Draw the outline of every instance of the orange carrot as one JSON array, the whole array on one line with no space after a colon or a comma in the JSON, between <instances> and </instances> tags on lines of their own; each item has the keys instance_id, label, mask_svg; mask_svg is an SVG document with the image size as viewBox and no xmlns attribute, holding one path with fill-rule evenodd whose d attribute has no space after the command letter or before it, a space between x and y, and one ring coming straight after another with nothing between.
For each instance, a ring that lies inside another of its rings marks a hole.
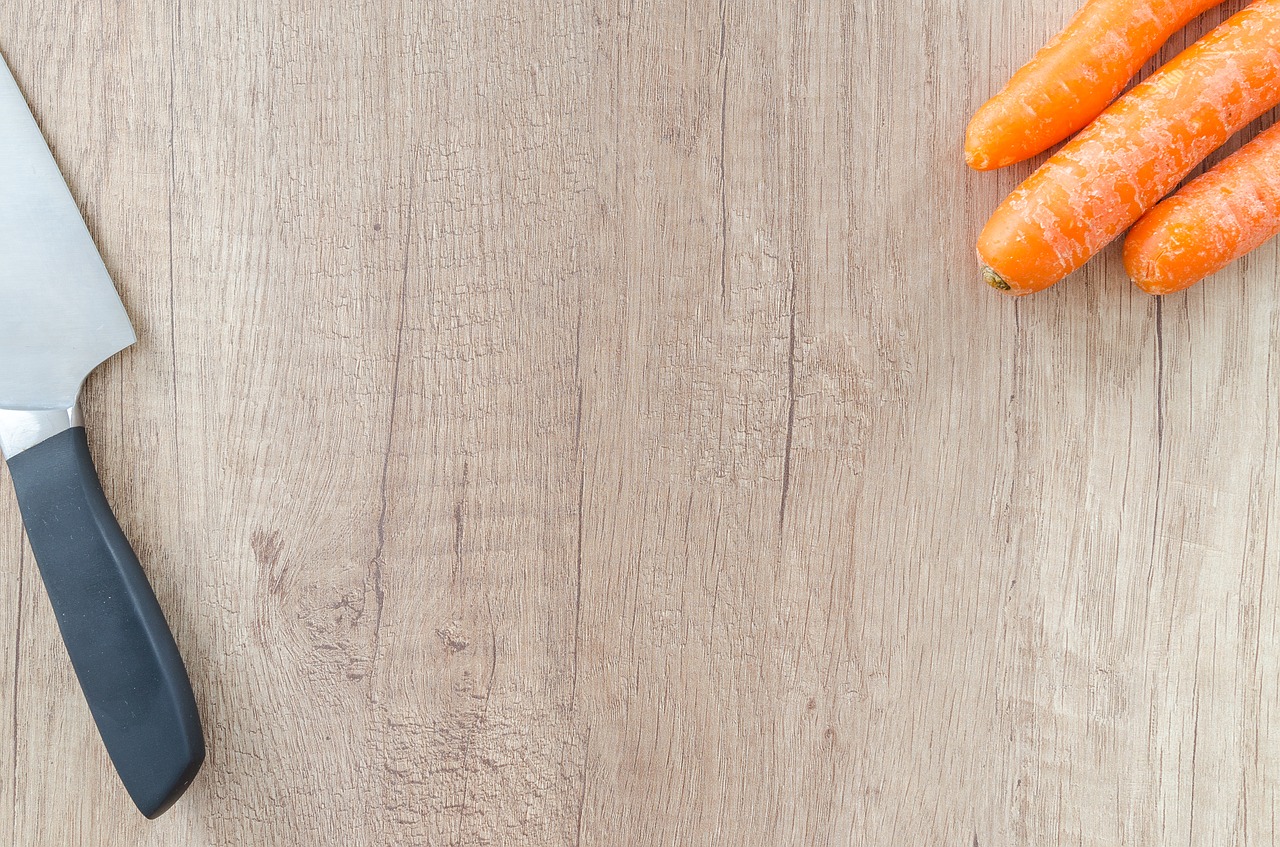
<instances>
[{"instance_id":1,"label":"orange carrot","mask_svg":"<svg viewBox=\"0 0 1280 847\"><path fill-rule=\"evenodd\" d=\"M1021 161L1045 150L1084 127L1111 103L1140 68L1173 34L1204 11L1219 4L1222 0L1090 0L1059 33L1010 79L1007 85L976 112L966 131L965 156L970 166L979 170L995 169Z\"/></svg>"},{"instance_id":2,"label":"orange carrot","mask_svg":"<svg viewBox=\"0 0 1280 847\"><path fill-rule=\"evenodd\" d=\"M1280 234L1280 123L1148 212L1131 230L1124 246L1124 262L1129 275L1144 290L1153 294L1166 294L1185 289Z\"/></svg>"},{"instance_id":3,"label":"orange carrot","mask_svg":"<svg viewBox=\"0 0 1280 847\"><path fill-rule=\"evenodd\" d=\"M1280 102L1280 0L1256 0L1121 98L1050 159L999 206L978 239L978 255L986 265L984 276L993 286L1019 295L1051 286L1077 268L1146 212L1212 151L1250 121Z\"/></svg>"}]
</instances>

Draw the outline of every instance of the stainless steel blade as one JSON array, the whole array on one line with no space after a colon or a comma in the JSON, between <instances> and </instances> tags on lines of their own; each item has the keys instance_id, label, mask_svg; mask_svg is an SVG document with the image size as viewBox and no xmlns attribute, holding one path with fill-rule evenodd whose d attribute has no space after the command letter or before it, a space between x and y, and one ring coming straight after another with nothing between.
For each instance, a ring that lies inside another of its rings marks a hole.
<instances>
[{"instance_id":1,"label":"stainless steel blade","mask_svg":"<svg viewBox=\"0 0 1280 847\"><path fill-rule=\"evenodd\" d=\"M130 321L70 191L6 63L0 57L0 409L20 410L69 409L75 402L80 385L94 368L136 340Z\"/></svg>"}]
</instances>

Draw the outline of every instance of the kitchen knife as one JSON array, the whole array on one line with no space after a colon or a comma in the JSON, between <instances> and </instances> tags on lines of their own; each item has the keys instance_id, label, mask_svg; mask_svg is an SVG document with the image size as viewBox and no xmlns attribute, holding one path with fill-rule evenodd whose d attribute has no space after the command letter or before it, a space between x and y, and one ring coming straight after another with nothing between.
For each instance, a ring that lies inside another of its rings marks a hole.
<instances>
[{"instance_id":1,"label":"kitchen knife","mask_svg":"<svg viewBox=\"0 0 1280 847\"><path fill-rule=\"evenodd\" d=\"M27 535L75 671L110 758L133 801L147 817L155 817L169 807L191 783L206 754L198 713L187 672L153 591L107 503L89 452L77 400L82 383L95 367L136 341L132 326L74 200L6 63L0 58L0 450L7 460Z\"/></svg>"}]
</instances>

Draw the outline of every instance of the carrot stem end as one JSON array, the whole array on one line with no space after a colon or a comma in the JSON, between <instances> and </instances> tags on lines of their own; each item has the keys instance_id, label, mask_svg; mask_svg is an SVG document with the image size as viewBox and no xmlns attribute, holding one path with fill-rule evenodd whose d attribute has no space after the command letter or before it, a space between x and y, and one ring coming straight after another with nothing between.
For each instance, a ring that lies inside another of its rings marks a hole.
<instances>
[{"instance_id":1,"label":"carrot stem end","mask_svg":"<svg viewBox=\"0 0 1280 847\"><path fill-rule=\"evenodd\" d=\"M1001 277L995 270L988 266L983 266L982 273L984 281L994 289L1004 292L1008 292L1012 290L1012 286Z\"/></svg>"}]
</instances>

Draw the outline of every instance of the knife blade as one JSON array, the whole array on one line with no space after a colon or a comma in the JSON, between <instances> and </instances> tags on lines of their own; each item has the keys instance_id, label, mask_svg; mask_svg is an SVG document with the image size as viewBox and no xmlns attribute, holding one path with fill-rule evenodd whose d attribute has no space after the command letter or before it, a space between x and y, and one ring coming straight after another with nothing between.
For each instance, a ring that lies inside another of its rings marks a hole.
<instances>
[{"instance_id":1,"label":"knife blade","mask_svg":"<svg viewBox=\"0 0 1280 847\"><path fill-rule=\"evenodd\" d=\"M109 756L130 797L146 817L155 817L174 803L194 778L205 756L203 734L188 674L153 590L107 502L89 452L78 401L82 383L97 366L136 342L133 327L74 199L6 62L0 57L0 450L6 458L29 540L74 670Z\"/></svg>"}]
</instances>

